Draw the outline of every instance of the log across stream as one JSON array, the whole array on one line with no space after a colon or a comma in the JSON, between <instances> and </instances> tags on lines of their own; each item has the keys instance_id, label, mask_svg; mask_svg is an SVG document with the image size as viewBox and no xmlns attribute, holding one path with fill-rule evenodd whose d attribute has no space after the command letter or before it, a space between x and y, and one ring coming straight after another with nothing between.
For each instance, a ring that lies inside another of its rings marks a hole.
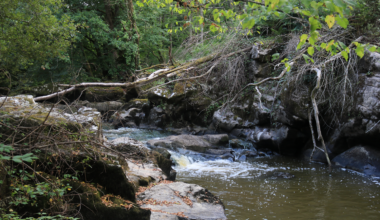
<instances>
[{"instance_id":1,"label":"log across stream","mask_svg":"<svg viewBox=\"0 0 380 220\"><path fill-rule=\"evenodd\" d=\"M207 159L198 154L185 152L171 152L172 158L176 163L177 177L178 181L197 184L206 188L215 195L220 197L226 208L225 212L228 219L347 219L380 219L380 179L371 178L350 170L338 168L333 169L331 175L328 174L328 167L323 164L305 162L298 159L279 156L262 156L242 161L238 161ZM109 139L126 136L143 141L155 138L161 138L171 134L157 131L129 128L121 128L117 130L104 130L105 136Z\"/></svg>"}]
</instances>

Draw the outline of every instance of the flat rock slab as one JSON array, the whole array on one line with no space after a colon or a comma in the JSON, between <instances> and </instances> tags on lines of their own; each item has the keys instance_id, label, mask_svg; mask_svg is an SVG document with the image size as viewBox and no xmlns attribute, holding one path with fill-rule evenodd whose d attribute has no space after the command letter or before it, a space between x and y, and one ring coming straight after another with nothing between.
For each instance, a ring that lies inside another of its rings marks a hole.
<instances>
[{"instance_id":1,"label":"flat rock slab","mask_svg":"<svg viewBox=\"0 0 380 220\"><path fill-rule=\"evenodd\" d=\"M213 220L223 220L227 219L224 213L224 207L221 201L217 197L213 195L206 189L198 185L179 182L174 182L167 184L159 184L145 191L138 195L137 200L141 204L141 208L147 208L152 211L151 220L159 220L164 219L177 220L184 219L188 220L192 219Z\"/></svg>"},{"instance_id":2,"label":"flat rock slab","mask_svg":"<svg viewBox=\"0 0 380 220\"><path fill-rule=\"evenodd\" d=\"M170 136L160 139L148 140L147 144L151 146L159 146L170 149L175 150L178 148L181 148L195 151L203 153L212 148L217 148L223 145L228 144L228 134L219 134L217 135L205 135L201 136L187 135Z\"/></svg>"},{"instance_id":3,"label":"flat rock slab","mask_svg":"<svg viewBox=\"0 0 380 220\"><path fill-rule=\"evenodd\" d=\"M167 179L166 175L164 174L160 168L153 164L143 163L145 164L132 163L134 162L127 161L128 163L129 170L127 171L131 178L137 177L139 180L142 176L142 178L152 178L154 182L158 182L161 180Z\"/></svg>"}]
</instances>

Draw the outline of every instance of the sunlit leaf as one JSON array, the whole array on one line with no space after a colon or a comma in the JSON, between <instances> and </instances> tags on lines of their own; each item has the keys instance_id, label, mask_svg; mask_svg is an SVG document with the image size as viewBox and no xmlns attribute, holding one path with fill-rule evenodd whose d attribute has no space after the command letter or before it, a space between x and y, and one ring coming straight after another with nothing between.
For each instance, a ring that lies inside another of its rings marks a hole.
<instances>
[{"instance_id":1,"label":"sunlit leaf","mask_svg":"<svg viewBox=\"0 0 380 220\"><path fill-rule=\"evenodd\" d=\"M331 28L332 28L335 22L335 19L334 15L327 15L325 19L325 21L330 29Z\"/></svg>"}]
</instances>

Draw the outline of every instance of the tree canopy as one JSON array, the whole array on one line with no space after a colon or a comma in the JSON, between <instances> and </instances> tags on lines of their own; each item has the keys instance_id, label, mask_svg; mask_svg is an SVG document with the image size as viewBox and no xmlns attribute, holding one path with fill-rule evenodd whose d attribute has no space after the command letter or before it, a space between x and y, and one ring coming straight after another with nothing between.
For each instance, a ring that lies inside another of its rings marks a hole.
<instances>
[{"instance_id":1,"label":"tree canopy","mask_svg":"<svg viewBox=\"0 0 380 220\"><path fill-rule=\"evenodd\" d=\"M0 67L2 71L6 70L14 72L24 69L36 62L41 62L45 61L49 58L56 57L65 58L67 50L75 36L75 26L68 14L63 13L62 9L64 6L60 0L4 0L0 2L0 25L1 29L0 40Z\"/></svg>"}]
</instances>

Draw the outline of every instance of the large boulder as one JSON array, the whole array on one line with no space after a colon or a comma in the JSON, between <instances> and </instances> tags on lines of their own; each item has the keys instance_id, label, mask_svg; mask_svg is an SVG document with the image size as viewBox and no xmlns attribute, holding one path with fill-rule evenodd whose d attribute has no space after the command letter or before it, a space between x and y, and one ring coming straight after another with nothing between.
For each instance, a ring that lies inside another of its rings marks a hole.
<instances>
[{"instance_id":1,"label":"large boulder","mask_svg":"<svg viewBox=\"0 0 380 220\"><path fill-rule=\"evenodd\" d=\"M339 166L345 167L354 170L361 172L368 175L380 177L380 150L366 146L357 146L350 149L335 157L332 162Z\"/></svg>"},{"instance_id":2,"label":"large boulder","mask_svg":"<svg viewBox=\"0 0 380 220\"><path fill-rule=\"evenodd\" d=\"M114 126L115 128L124 127L137 127L139 126L141 121L145 116L145 114L141 112L141 110L137 108L131 108L127 110L118 111L113 114L110 118L109 122L111 122Z\"/></svg>"},{"instance_id":3,"label":"large boulder","mask_svg":"<svg viewBox=\"0 0 380 220\"><path fill-rule=\"evenodd\" d=\"M339 127L340 128L335 129L328 141L331 151L335 156L353 147L358 145L373 146L377 146L380 141L380 60L380 54L375 52L371 53L367 52L363 58L359 61L358 68L360 72L358 79L358 89L355 95L355 105L347 110L349 115Z\"/></svg>"},{"instance_id":4,"label":"large boulder","mask_svg":"<svg viewBox=\"0 0 380 220\"><path fill-rule=\"evenodd\" d=\"M298 130L287 126L283 125L275 128L257 126L251 129L235 129L231 132L236 136L245 138L250 141L253 142L258 149L265 148L269 148L274 151L278 152L283 155L295 155L299 153L302 147L307 141L307 136Z\"/></svg>"},{"instance_id":5,"label":"large boulder","mask_svg":"<svg viewBox=\"0 0 380 220\"><path fill-rule=\"evenodd\" d=\"M2 105L0 109L0 120L4 120L13 125L17 124L24 127L30 127L44 125L44 126L63 127L68 130L75 132L83 128L91 130L94 132L98 132L101 121L100 115L102 114L94 109L86 107L81 108L76 112L72 114L69 114L55 108L46 108L35 102L31 95L18 95L20 96L8 97L1 97L0 102ZM5 134L12 132L12 131L4 127L0 127L0 133Z\"/></svg>"},{"instance_id":6,"label":"large boulder","mask_svg":"<svg viewBox=\"0 0 380 220\"><path fill-rule=\"evenodd\" d=\"M163 128L166 126L168 119L168 117L165 111L162 107L158 106L151 109L147 120L150 124L156 127Z\"/></svg>"},{"instance_id":7,"label":"large boulder","mask_svg":"<svg viewBox=\"0 0 380 220\"><path fill-rule=\"evenodd\" d=\"M150 220L171 219L175 220L184 219L188 220L193 219L222 220L227 219L224 213L224 206L220 200L206 189L198 185L179 182L172 182L174 183L161 184L154 186L138 195L137 199L142 208L150 209L152 212Z\"/></svg>"},{"instance_id":8,"label":"large boulder","mask_svg":"<svg viewBox=\"0 0 380 220\"><path fill-rule=\"evenodd\" d=\"M170 149L175 150L179 148L186 149L203 153L212 148L218 148L224 146L228 144L228 135L224 134L218 135L206 135L200 136L186 135L170 136L160 139L156 139L150 140L146 143L153 147L158 147L158 146Z\"/></svg>"}]
</instances>

